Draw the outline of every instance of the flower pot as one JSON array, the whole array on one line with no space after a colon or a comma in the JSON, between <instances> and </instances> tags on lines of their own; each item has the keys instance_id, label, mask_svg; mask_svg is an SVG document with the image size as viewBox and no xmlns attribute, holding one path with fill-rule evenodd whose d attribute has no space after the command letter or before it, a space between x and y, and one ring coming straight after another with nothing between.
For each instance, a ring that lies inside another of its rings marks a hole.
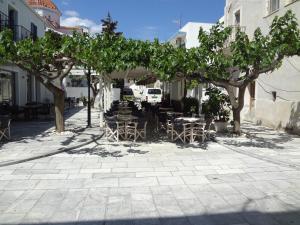
<instances>
[{"instance_id":1,"label":"flower pot","mask_svg":"<svg viewBox=\"0 0 300 225\"><path fill-rule=\"evenodd\" d=\"M220 121L216 121L214 122L215 128L217 133L222 133L227 131L228 122Z\"/></svg>"}]
</instances>

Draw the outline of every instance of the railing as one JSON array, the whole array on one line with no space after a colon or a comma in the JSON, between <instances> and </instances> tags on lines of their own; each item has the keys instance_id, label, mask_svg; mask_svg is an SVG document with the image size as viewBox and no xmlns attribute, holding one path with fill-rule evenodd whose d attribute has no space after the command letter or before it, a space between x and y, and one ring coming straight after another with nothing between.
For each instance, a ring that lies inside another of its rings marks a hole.
<instances>
[{"instance_id":1,"label":"railing","mask_svg":"<svg viewBox=\"0 0 300 225\"><path fill-rule=\"evenodd\" d=\"M19 25L14 25L10 24L10 22L7 15L6 15L0 11L0 32L7 28L12 30L13 34L13 40L16 41L20 41L29 38L34 38L34 35L27 29L23 26Z\"/></svg>"},{"instance_id":2,"label":"railing","mask_svg":"<svg viewBox=\"0 0 300 225\"><path fill-rule=\"evenodd\" d=\"M235 41L236 37L236 36L239 31L244 32L246 31L246 26L233 25L231 26L227 26L230 27L232 30L231 34L227 40L224 45L224 48L229 48L231 43Z\"/></svg>"}]
</instances>

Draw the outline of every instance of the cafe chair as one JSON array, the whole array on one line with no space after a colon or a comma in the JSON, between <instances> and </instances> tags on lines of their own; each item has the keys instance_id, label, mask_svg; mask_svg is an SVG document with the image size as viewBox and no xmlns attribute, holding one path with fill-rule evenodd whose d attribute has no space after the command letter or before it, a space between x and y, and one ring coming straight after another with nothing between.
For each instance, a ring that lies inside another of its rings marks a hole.
<instances>
[{"instance_id":1,"label":"cafe chair","mask_svg":"<svg viewBox=\"0 0 300 225\"><path fill-rule=\"evenodd\" d=\"M106 119L105 134L106 138L110 140L113 140L119 142L119 138L121 135L121 137L125 136L125 126L121 124L117 121L115 117L107 117Z\"/></svg>"},{"instance_id":2,"label":"cafe chair","mask_svg":"<svg viewBox=\"0 0 300 225\"><path fill-rule=\"evenodd\" d=\"M4 117L0 119L0 141L5 138L6 140L10 140L10 127L11 119L7 117L8 118Z\"/></svg>"},{"instance_id":3,"label":"cafe chair","mask_svg":"<svg viewBox=\"0 0 300 225\"><path fill-rule=\"evenodd\" d=\"M197 139L201 140L202 144L204 142L206 138L205 125L204 123L194 123L194 124L191 130L191 142L193 142Z\"/></svg>"},{"instance_id":4,"label":"cafe chair","mask_svg":"<svg viewBox=\"0 0 300 225\"><path fill-rule=\"evenodd\" d=\"M137 125L136 138L137 141L140 137L142 140L146 140L147 133L146 129L147 131L147 121L145 120L140 120Z\"/></svg>"},{"instance_id":5,"label":"cafe chair","mask_svg":"<svg viewBox=\"0 0 300 225\"><path fill-rule=\"evenodd\" d=\"M137 129L138 123L136 122L128 122L127 124L126 122L125 129L125 139L128 140L133 140L131 141L136 142L137 138L137 132L138 134Z\"/></svg>"},{"instance_id":6,"label":"cafe chair","mask_svg":"<svg viewBox=\"0 0 300 225\"><path fill-rule=\"evenodd\" d=\"M185 123L182 121L177 121L175 120L174 124L173 122L171 137L172 141L174 141L179 140L185 144L187 141L191 141L192 124L190 123Z\"/></svg>"}]
</instances>

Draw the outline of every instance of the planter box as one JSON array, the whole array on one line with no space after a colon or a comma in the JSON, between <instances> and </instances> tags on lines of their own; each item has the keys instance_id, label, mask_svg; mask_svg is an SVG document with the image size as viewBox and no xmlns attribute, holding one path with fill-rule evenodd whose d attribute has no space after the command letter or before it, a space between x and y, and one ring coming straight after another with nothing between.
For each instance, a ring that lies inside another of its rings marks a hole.
<instances>
[{"instance_id":1,"label":"planter box","mask_svg":"<svg viewBox=\"0 0 300 225\"><path fill-rule=\"evenodd\" d=\"M227 131L228 122L215 121L214 123L215 127L217 133L223 133Z\"/></svg>"}]
</instances>

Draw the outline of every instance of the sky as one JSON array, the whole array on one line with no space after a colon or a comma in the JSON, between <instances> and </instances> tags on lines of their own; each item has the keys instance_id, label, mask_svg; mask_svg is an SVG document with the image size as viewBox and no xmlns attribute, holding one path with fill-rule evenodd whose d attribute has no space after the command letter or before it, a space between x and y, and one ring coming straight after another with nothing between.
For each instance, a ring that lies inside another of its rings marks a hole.
<instances>
[{"instance_id":1,"label":"sky","mask_svg":"<svg viewBox=\"0 0 300 225\"><path fill-rule=\"evenodd\" d=\"M62 25L69 26L83 25L89 27L92 33L96 33L101 31L101 19L105 18L109 11L113 19L118 21L118 31L123 32L126 37L130 38L146 40L152 40L157 37L162 41L166 41L180 29L179 20L183 26L188 22L214 23L222 17L224 13L225 0L53 0L63 14L61 21Z\"/></svg>"}]
</instances>

